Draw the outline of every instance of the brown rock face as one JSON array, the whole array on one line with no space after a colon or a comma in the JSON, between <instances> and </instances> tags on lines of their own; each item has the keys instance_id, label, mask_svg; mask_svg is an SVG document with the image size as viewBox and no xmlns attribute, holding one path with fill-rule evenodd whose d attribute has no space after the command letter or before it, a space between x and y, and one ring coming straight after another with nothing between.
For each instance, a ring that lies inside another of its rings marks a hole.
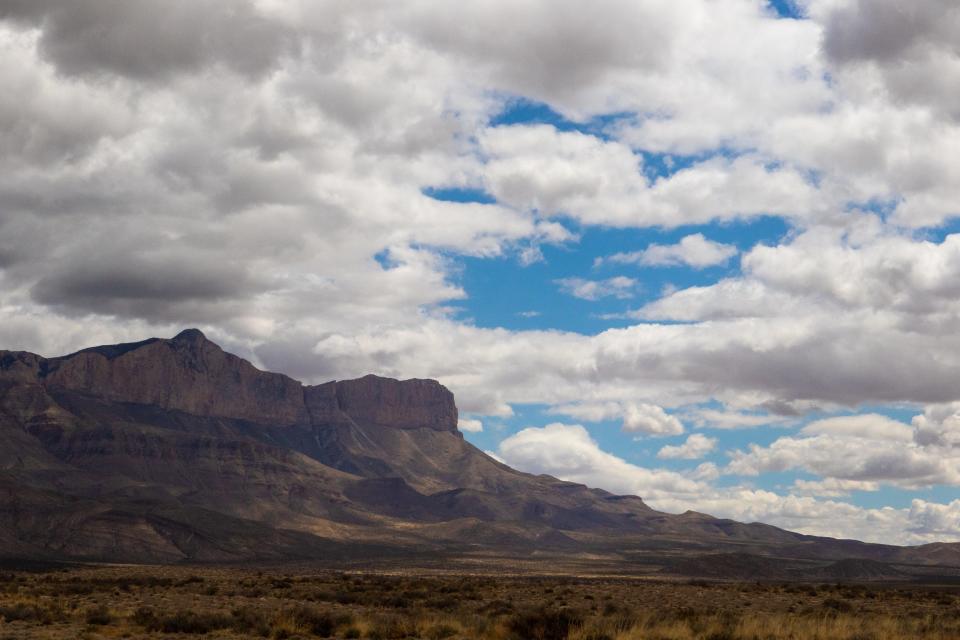
<instances>
[{"instance_id":1,"label":"brown rock face","mask_svg":"<svg viewBox=\"0 0 960 640\"><path fill-rule=\"evenodd\" d=\"M261 371L244 359L225 352L196 329L188 329L171 339L151 339L136 343L89 348L67 356L48 359L26 352L0 351L0 383L28 383L87 394L109 401L140 404L202 416L239 419L273 426L338 424L347 421L406 429L426 428L457 433L457 409L451 392L434 380L396 380L374 376L307 387L285 375Z\"/></svg>"},{"instance_id":2,"label":"brown rock face","mask_svg":"<svg viewBox=\"0 0 960 640\"><path fill-rule=\"evenodd\" d=\"M225 352L197 330L187 330L170 340L150 340L140 343L88 349L68 356L48 360L40 368L40 376L48 387L88 393L107 400L151 405L198 415L226 417L282 425L307 421L301 384L284 375L260 371L244 359Z\"/></svg>"},{"instance_id":3,"label":"brown rock face","mask_svg":"<svg viewBox=\"0 0 960 640\"><path fill-rule=\"evenodd\" d=\"M329 401L335 399L338 409L359 423L406 429L428 428L439 431L457 432L458 412L451 392L434 380L416 379L401 381L369 375L359 379L335 382L315 387L317 396L324 399L329 407Z\"/></svg>"}]
</instances>

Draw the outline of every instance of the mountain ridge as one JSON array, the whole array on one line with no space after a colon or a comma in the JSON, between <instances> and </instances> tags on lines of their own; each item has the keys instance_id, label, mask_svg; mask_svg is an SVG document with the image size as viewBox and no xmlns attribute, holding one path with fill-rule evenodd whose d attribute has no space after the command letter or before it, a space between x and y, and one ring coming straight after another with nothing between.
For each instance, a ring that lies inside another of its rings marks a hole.
<instances>
[{"instance_id":1,"label":"mountain ridge","mask_svg":"<svg viewBox=\"0 0 960 640\"><path fill-rule=\"evenodd\" d=\"M744 524L700 514L671 515L654 511L638 496L618 496L582 485L516 471L469 444L457 428L458 411L452 393L435 380L399 380L371 375L307 386L283 374L262 371L191 329L170 338L94 347L52 359L21 351L0 351L0 546L0 554L102 561L176 562L304 559L330 562L331 558L412 553L590 553L638 567L662 567L665 556L748 553L829 563L849 558L934 565L960 565L960 544L911 549L806 536L758 523Z\"/></svg>"}]
</instances>

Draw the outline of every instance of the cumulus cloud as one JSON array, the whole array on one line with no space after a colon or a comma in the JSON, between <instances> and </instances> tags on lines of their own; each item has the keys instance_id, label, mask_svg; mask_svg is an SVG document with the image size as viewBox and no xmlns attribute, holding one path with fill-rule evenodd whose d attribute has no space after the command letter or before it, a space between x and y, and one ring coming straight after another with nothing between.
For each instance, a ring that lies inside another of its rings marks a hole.
<instances>
[{"instance_id":1,"label":"cumulus cloud","mask_svg":"<svg viewBox=\"0 0 960 640\"><path fill-rule=\"evenodd\" d=\"M465 418L460 418L458 422L458 428L460 431L472 433L478 433L483 431L483 425L482 420Z\"/></svg>"},{"instance_id":2,"label":"cumulus cloud","mask_svg":"<svg viewBox=\"0 0 960 640\"><path fill-rule=\"evenodd\" d=\"M638 495L655 508L677 513L690 509L747 522L761 521L804 533L865 540L913 544L938 540L960 540L960 527L957 518L960 500L945 505L916 499L909 509L866 509L844 502L807 496L787 495L740 486L717 488L710 485L700 469L688 475L660 469L650 469L635 465L602 450L582 426L554 423L541 428L527 428L505 439L494 453L506 463L532 473L546 473L563 479L606 489L615 493Z\"/></svg>"},{"instance_id":3,"label":"cumulus cloud","mask_svg":"<svg viewBox=\"0 0 960 640\"><path fill-rule=\"evenodd\" d=\"M683 237L677 244L669 245L652 244L642 251L614 254L600 261L621 264L635 264L651 266L674 266L683 265L700 268L722 264L738 253L737 247L708 240L702 234L698 233Z\"/></svg>"},{"instance_id":4,"label":"cumulus cloud","mask_svg":"<svg viewBox=\"0 0 960 640\"><path fill-rule=\"evenodd\" d=\"M912 424L915 430L914 439L920 446L938 446L950 449L960 449L960 403L955 402L929 406L925 408L923 414L913 417Z\"/></svg>"},{"instance_id":5,"label":"cumulus cloud","mask_svg":"<svg viewBox=\"0 0 960 640\"><path fill-rule=\"evenodd\" d=\"M700 428L729 430L740 429L750 429L767 426L784 426L794 421L790 416L778 415L767 413L748 413L737 411L697 408L691 408L683 412L684 419Z\"/></svg>"},{"instance_id":6,"label":"cumulus cloud","mask_svg":"<svg viewBox=\"0 0 960 640\"><path fill-rule=\"evenodd\" d=\"M908 425L879 414L859 414L848 416L840 416L822 419L811 422L801 429L800 433L811 436L826 435L840 436L870 440L886 440L896 442L912 442L912 430Z\"/></svg>"},{"instance_id":7,"label":"cumulus cloud","mask_svg":"<svg viewBox=\"0 0 960 640\"><path fill-rule=\"evenodd\" d=\"M824 51L828 58L839 65L870 65L881 77L888 91L900 101L941 106L954 117L960 117L960 112L949 98L960 86L960 58L957 54L956 43L960 33L960 8L948 0L927 0L906 4L888 0L865 2L854 0L840 5L825 15Z\"/></svg>"},{"instance_id":8,"label":"cumulus cloud","mask_svg":"<svg viewBox=\"0 0 960 640\"><path fill-rule=\"evenodd\" d=\"M821 205L818 193L803 175L789 168L768 167L762 158L747 156L734 158L714 157L651 183L641 171L641 161L628 145L577 132L565 132L548 125L516 125L489 128L480 139L480 148L488 160L481 169L486 189L500 201L519 209L534 211L546 216L570 216L583 223L621 227L640 226L659 226L670 227L771 214L801 217Z\"/></svg>"},{"instance_id":9,"label":"cumulus cloud","mask_svg":"<svg viewBox=\"0 0 960 640\"><path fill-rule=\"evenodd\" d=\"M509 464L531 473L544 473L618 493L644 496L679 493L695 494L701 485L697 482L672 471L646 469L630 464L618 457L601 450L584 427L574 424L553 423L541 428L532 427L523 430L502 441L497 450L498 455Z\"/></svg>"},{"instance_id":10,"label":"cumulus cloud","mask_svg":"<svg viewBox=\"0 0 960 640\"><path fill-rule=\"evenodd\" d=\"M684 432L683 424L677 417L669 414L661 407L653 404L627 401L619 402L610 401L606 402L583 402L556 406L549 411L553 414L562 415L593 422L615 419L621 419L623 431L663 436L680 434Z\"/></svg>"},{"instance_id":11,"label":"cumulus cloud","mask_svg":"<svg viewBox=\"0 0 960 640\"><path fill-rule=\"evenodd\" d=\"M603 280L591 280L580 278L565 278L556 281L562 291L572 296L583 299L593 301L606 297L612 297L623 299L631 297L638 284L636 280L625 276L618 276Z\"/></svg>"},{"instance_id":12,"label":"cumulus cloud","mask_svg":"<svg viewBox=\"0 0 960 640\"><path fill-rule=\"evenodd\" d=\"M240 73L257 75L265 72L277 62L277 57L294 46L294 34L246 0L232 4L228 12L215 2L186 0L167 2L161 7L147 3L133 3L111 0L80 0L66 4L48 0L9 0L0 5L0 18L14 19L42 28L39 44L41 53L53 62L60 71L71 74L101 75L107 72L138 79L164 79L175 73L198 70L208 65L218 64Z\"/></svg>"},{"instance_id":13,"label":"cumulus cloud","mask_svg":"<svg viewBox=\"0 0 960 640\"><path fill-rule=\"evenodd\" d=\"M803 470L831 480L846 481L846 485L820 485L837 490L857 487L857 483L869 483L859 487L873 487L878 483L910 488L937 485L959 485L958 456L935 446L926 446L915 443L909 426L882 416L868 414L830 418L813 422L802 429L799 437L780 437L767 448L753 444L745 451L732 451L727 471L734 474L753 475L771 471Z\"/></svg>"},{"instance_id":14,"label":"cumulus cloud","mask_svg":"<svg viewBox=\"0 0 960 640\"><path fill-rule=\"evenodd\" d=\"M708 437L702 434L691 434L683 444L679 445L668 445L661 448L657 455L658 458L667 459L683 459L692 460L701 458L716 448L717 439Z\"/></svg>"},{"instance_id":15,"label":"cumulus cloud","mask_svg":"<svg viewBox=\"0 0 960 640\"><path fill-rule=\"evenodd\" d=\"M827 478L813 481L801 479L796 480L791 487L793 493L800 495L806 495L824 497L841 497L846 496L855 491L878 491L881 485L877 482L834 478Z\"/></svg>"}]
</instances>

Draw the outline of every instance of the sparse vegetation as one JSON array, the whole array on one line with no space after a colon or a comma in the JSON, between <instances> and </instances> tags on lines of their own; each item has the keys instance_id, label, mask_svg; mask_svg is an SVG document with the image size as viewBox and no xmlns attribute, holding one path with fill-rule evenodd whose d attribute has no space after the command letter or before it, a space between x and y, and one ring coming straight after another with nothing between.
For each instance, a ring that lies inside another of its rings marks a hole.
<instances>
[{"instance_id":1,"label":"sparse vegetation","mask_svg":"<svg viewBox=\"0 0 960 640\"><path fill-rule=\"evenodd\" d=\"M696 580L677 582L608 578L458 575L388 575L371 573L246 571L235 569L95 567L0 575L0 638L152 638L291 639L327 638L369 640L801 640L889 640L904 638L939 640L960 637L960 586L858 584L740 584Z\"/></svg>"}]
</instances>

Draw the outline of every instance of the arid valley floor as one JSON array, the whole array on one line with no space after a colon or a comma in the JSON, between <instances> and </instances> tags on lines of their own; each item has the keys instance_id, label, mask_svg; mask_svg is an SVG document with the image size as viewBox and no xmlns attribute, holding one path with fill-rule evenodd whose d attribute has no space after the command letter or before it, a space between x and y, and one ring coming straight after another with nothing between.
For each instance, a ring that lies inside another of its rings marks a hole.
<instances>
[{"instance_id":1,"label":"arid valley floor","mask_svg":"<svg viewBox=\"0 0 960 640\"><path fill-rule=\"evenodd\" d=\"M633 579L624 577L519 575L508 571L466 575L410 571L394 573L262 568L93 566L89 567L12 569L0 572L0 638L90 639L103 638L325 638L410 639L479 638L493 640L680 640L693 639L808 640L884 640L898 638L960 638L960 585L776 583Z\"/></svg>"}]
</instances>

